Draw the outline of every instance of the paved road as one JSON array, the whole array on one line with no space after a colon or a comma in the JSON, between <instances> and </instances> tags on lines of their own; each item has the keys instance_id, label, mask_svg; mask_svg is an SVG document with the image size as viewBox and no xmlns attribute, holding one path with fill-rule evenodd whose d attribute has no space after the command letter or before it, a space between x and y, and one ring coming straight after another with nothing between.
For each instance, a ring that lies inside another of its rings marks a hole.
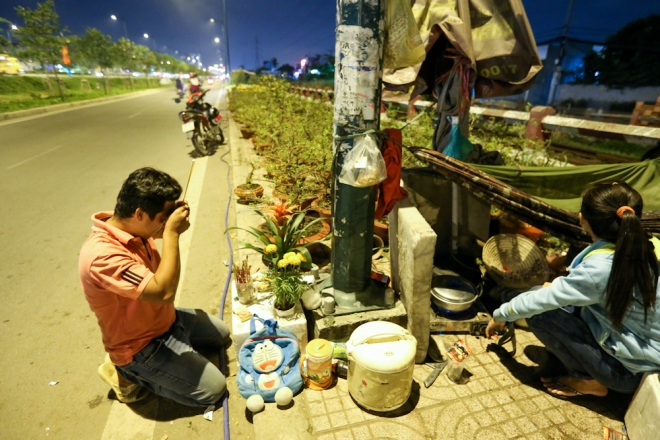
<instances>
[{"instance_id":1,"label":"paved road","mask_svg":"<svg viewBox=\"0 0 660 440\"><path fill-rule=\"evenodd\" d=\"M173 104L171 91L159 91L122 100L35 117L0 123L0 188L4 208L0 213L0 248L2 255L0 270L0 423L0 439L60 438L64 439L157 438L222 438L222 411L216 412L216 423L205 422L196 412L153 398L129 408L107 398L108 388L97 376L96 369L104 356L97 324L85 301L78 282L77 261L80 246L90 232L90 216L95 211L112 209L118 189L128 174L138 167L151 166L169 172L184 185L190 169L192 145L181 132L177 114L184 104ZM228 270L221 261L228 260L224 220L229 192L227 188L227 166L221 160L226 144L212 157L197 159L187 198L191 204L193 225L183 239L185 270L177 301L178 305L202 308L216 314ZM217 89L210 96L223 109L226 101L224 90Z\"/></svg>"}]
</instances>

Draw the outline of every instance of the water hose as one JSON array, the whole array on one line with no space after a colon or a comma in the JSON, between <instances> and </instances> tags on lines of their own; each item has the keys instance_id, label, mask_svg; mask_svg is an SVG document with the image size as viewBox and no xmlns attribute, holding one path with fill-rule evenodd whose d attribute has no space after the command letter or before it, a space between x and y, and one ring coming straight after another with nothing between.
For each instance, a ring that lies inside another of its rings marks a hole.
<instances>
[{"instance_id":1,"label":"water hose","mask_svg":"<svg viewBox=\"0 0 660 440\"><path fill-rule=\"evenodd\" d=\"M219 317L222 321L224 316L224 309L231 278L231 269L233 266L233 250L230 237L228 230L229 227L228 222L229 211L231 200L231 191L227 201L225 216L225 234L229 249L229 256L230 260L228 265L229 269L226 279L220 306ZM222 400L224 425L224 439L229 440L230 438L228 402L228 391L227 389ZM228 191L231 187L231 182L230 175L231 165L224 159L226 155L230 153L231 149L229 141L227 143L227 151L220 157L223 163L227 164L227 185ZM228 371L226 355L225 350L220 350L220 366L224 371Z\"/></svg>"}]
</instances>

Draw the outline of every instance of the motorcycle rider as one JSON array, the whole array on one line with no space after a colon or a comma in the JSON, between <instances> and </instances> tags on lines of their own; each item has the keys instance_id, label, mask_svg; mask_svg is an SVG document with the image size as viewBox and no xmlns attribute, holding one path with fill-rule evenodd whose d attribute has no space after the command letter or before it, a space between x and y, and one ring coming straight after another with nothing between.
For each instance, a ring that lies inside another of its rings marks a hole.
<instances>
[{"instance_id":1,"label":"motorcycle rider","mask_svg":"<svg viewBox=\"0 0 660 440\"><path fill-rule=\"evenodd\" d=\"M183 97L184 93L184 84L182 80L181 76L177 77L175 84L176 84L176 86L177 94L181 97Z\"/></svg>"},{"instance_id":2,"label":"motorcycle rider","mask_svg":"<svg viewBox=\"0 0 660 440\"><path fill-rule=\"evenodd\" d=\"M200 89L200 83L199 79L195 73L191 72L190 75L190 82L189 80L190 88L190 94L197 93Z\"/></svg>"}]
</instances>

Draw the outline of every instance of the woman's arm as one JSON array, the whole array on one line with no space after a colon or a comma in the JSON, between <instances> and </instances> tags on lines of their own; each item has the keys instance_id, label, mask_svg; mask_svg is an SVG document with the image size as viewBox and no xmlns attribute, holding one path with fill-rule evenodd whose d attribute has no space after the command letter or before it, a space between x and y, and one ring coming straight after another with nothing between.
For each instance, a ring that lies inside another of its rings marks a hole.
<instances>
[{"instance_id":1,"label":"woman's arm","mask_svg":"<svg viewBox=\"0 0 660 440\"><path fill-rule=\"evenodd\" d=\"M611 265L611 259L595 256L575 267L567 276L557 278L551 283L546 283L544 287L526 292L505 303L492 314L496 322L509 322L521 318L527 318L551 310L571 305L576 306L585 306L598 303L605 293Z\"/></svg>"}]
</instances>

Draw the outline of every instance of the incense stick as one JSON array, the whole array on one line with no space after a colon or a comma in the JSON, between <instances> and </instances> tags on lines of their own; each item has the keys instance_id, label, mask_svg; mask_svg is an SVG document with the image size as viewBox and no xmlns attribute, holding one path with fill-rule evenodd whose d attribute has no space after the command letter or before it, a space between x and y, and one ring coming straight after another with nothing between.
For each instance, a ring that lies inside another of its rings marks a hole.
<instances>
[{"instance_id":1,"label":"incense stick","mask_svg":"<svg viewBox=\"0 0 660 440\"><path fill-rule=\"evenodd\" d=\"M187 191L195 163L195 159L192 159L192 161L189 174L186 185L183 195L182 200L186 201L185 200L185 197L187 193Z\"/></svg>"}]
</instances>

